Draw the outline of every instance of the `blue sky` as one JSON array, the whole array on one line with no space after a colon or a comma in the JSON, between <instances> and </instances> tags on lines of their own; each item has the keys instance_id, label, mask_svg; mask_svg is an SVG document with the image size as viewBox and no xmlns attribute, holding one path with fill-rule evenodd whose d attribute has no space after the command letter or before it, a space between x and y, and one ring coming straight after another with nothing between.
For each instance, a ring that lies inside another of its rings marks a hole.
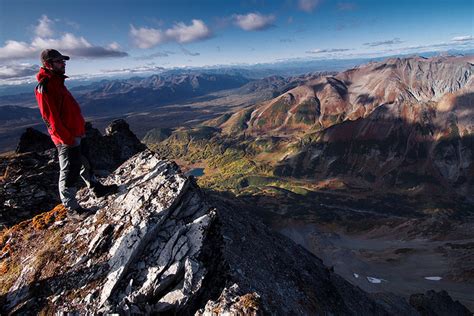
<instances>
[{"instance_id":1,"label":"blue sky","mask_svg":"<svg viewBox=\"0 0 474 316\"><path fill-rule=\"evenodd\" d=\"M162 68L261 63L274 62L289 59L321 59L367 57L374 57L430 51L445 51L449 49L467 50L474 47L473 32L474 0L390 1L285 0L277 1L264 0L162 1L129 0L102 1L0 0L0 84L14 83L28 80L39 69L39 52L45 48L55 48L72 57L67 64L67 74L74 77L104 74L151 72Z\"/></svg>"}]
</instances>

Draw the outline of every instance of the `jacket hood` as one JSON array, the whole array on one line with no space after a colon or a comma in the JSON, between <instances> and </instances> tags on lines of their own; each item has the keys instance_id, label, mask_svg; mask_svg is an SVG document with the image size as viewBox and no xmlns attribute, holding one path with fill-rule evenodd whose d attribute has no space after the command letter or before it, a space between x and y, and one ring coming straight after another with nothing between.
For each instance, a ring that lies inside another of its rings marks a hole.
<instances>
[{"instance_id":1,"label":"jacket hood","mask_svg":"<svg viewBox=\"0 0 474 316\"><path fill-rule=\"evenodd\" d=\"M42 66L36 76L37 81L39 82L45 78L51 79L51 78L55 77L62 80L63 80L69 77L66 76L64 75L57 74L50 70L43 67Z\"/></svg>"}]
</instances>

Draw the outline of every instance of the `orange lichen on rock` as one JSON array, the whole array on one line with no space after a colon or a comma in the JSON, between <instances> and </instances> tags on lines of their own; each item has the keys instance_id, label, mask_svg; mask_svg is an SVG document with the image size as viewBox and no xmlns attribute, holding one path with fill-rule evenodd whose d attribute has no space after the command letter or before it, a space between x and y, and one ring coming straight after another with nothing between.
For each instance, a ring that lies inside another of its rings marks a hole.
<instances>
[{"instance_id":1,"label":"orange lichen on rock","mask_svg":"<svg viewBox=\"0 0 474 316\"><path fill-rule=\"evenodd\" d=\"M8 265L7 260L3 260L0 264L0 275L2 275L8 272L9 268L8 270Z\"/></svg>"},{"instance_id":2,"label":"orange lichen on rock","mask_svg":"<svg viewBox=\"0 0 474 316\"><path fill-rule=\"evenodd\" d=\"M215 307L212 309L212 315L217 315L221 314L221 309L223 309L219 306Z\"/></svg>"},{"instance_id":3,"label":"orange lichen on rock","mask_svg":"<svg viewBox=\"0 0 474 316\"><path fill-rule=\"evenodd\" d=\"M258 310L260 305L260 300L258 295L255 294L257 293L250 293L243 295L240 299L240 301L245 309Z\"/></svg>"},{"instance_id":4,"label":"orange lichen on rock","mask_svg":"<svg viewBox=\"0 0 474 316\"><path fill-rule=\"evenodd\" d=\"M2 247L6 242L8 240L9 230L10 229L7 228L3 229L0 233L0 247Z\"/></svg>"},{"instance_id":5,"label":"orange lichen on rock","mask_svg":"<svg viewBox=\"0 0 474 316\"><path fill-rule=\"evenodd\" d=\"M11 245L9 244L8 244L4 245L4 246L0 252L0 257L1 257L5 256L7 252L11 255L12 251Z\"/></svg>"},{"instance_id":6,"label":"orange lichen on rock","mask_svg":"<svg viewBox=\"0 0 474 316\"><path fill-rule=\"evenodd\" d=\"M32 225L36 230L40 230L44 229L54 222L59 221L65 218L67 214L67 211L62 204L58 204L55 208L48 212L45 212L36 216L32 219Z\"/></svg>"}]
</instances>

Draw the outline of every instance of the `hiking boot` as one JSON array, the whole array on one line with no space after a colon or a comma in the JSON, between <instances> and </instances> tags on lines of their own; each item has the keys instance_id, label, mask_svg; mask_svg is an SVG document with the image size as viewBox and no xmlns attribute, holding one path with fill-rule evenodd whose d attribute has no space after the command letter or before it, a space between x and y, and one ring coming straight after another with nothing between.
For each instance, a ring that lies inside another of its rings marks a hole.
<instances>
[{"instance_id":1,"label":"hiking boot","mask_svg":"<svg viewBox=\"0 0 474 316\"><path fill-rule=\"evenodd\" d=\"M117 192L118 190L118 186L114 184L112 185L103 185L100 183L96 183L92 189L92 190L95 196L98 198L104 197Z\"/></svg>"},{"instance_id":2,"label":"hiking boot","mask_svg":"<svg viewBox=\"0 0 474 316\"><path fill-rule=\"evenodd\" d=\"M67 217L71 219L75 219L79 220L83 219L92 214L91 210L83 208L84 207L79 206L78 208L74 209L68 209L67 212Z\"/></svg>"}]
</instances>

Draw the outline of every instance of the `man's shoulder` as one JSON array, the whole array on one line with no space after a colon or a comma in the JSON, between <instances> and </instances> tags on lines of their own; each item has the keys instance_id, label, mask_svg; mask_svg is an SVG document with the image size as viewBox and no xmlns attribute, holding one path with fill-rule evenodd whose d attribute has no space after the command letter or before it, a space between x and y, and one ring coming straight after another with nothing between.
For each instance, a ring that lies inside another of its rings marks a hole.
<instances>
[{"instance_id":1,"label":"man's shoulder","mask_svg":"<svg viewBox=\"0 0 474 316\"><path fill-rule=\"evenodd\" d=\"M47 89L49 81L49 79L50 78L46 77L42 79L41 79L37 85L36 87L36 91L41 94L43 94L47 93Z\"/></svg>"}]
</instances>

